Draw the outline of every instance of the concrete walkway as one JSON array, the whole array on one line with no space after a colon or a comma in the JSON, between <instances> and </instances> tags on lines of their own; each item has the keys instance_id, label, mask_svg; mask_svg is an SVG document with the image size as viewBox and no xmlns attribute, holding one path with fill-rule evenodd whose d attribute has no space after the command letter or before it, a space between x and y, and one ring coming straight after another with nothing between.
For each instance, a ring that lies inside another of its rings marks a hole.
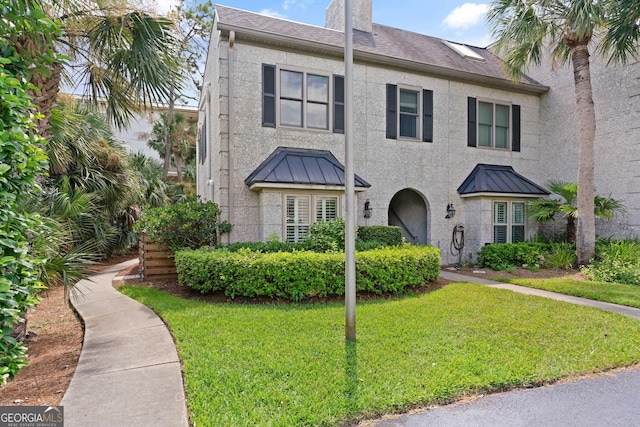
<instances>
[{"instance_id":1,"label":"concrete walkway","mask_svg":"<svg viewBox=\"0 0 640 427\"><path fill-rule=\"evenodd\" d=\"M600 308L604 310L616 312L640 319L640 309L604 302L566 295L548 291L510 284L489 280L482 277L470 276L461 274L446 270L441 270L440 277L444 279L461 282L479 283L494 288L505 289L524 294L544 297L575 304Z\"/></svg>"},{"instance_id":2,"label":"concrete walkway","mask_svg":"<svg viewBox=\"0 0 640 427\"><path fill-rule=\"evenodd\" d=\"M630 368L607 373L599 376L537 388L513 391L486 396L472 401L443 406L407 415L395 416L365 424L370 427L420 427L427 426L450 427L523 427L527 426L564 427L598 427L602 426L633 427L640 425L640 368ZM627 307L492 281L479 277L463 275L450 271L441 271L440 277L453 281L479 283L492 287L511 290L520 293L540 296L582 305L591 306L640 318L640 309Z\"/></svg>"},{"instance_id":3,"label":"concrete walkway","mask_svg":"<svg viewBox=\"0 0 640 427\"><path fill-rule=\"evenodd\" d=\"M77 427L96 426L176 427L189 426L180 364L173 340L165 325L155 313L143 305L123 295L112 287L112 280L118 271L135 264L137 259L117 265L78 283L71 301L85 323L84 341L78 365L68 389L62 400L66 427Z\"/></svg>"}]
</instances>

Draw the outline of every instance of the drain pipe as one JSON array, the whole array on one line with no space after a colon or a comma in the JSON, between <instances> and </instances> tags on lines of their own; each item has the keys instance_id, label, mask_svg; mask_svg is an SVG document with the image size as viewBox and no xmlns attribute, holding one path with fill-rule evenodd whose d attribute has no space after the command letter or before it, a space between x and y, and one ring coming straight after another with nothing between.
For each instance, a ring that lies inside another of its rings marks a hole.
<instances>
[{"instance_id":1,"label":"drain pipe","mask_svg":"<svg viewBox=\"0 0 640 427\"><path fill-rule=\"evenodd\" d=\"M211 82L205 82L203 89L204 96L199 105L199 110L204 113L204 128L201 128L201 132L205 132L204 139L208 146L210 140L209 134L211 126L210 123L210 102ZM207 157L206 155L207 169L207 176L206 185L208 188L208 195L207 200L214 201L214 182L212 176L212 165L213 157L210 151L209 147L206 147Z\"/></svg>"},{"instance_id":2,"label":"drain pipe","mask_svg":"<svg viewBox=\"0 0 640 427\"><path fill-rule=\"evenodd\" d=\"M234 183L234 143L236 127L236 123L234 110L235 104L234 100L235 74L235 60L234 55L235 31L231 30L229 34L228 65L228 126L229 128L228 135L228 213L229 223L234 224L235 220L234 210L235 208L235 200L233 187ZM233 228L229 235L229 242L233 241Z\"/></svg>"}]
</instances>

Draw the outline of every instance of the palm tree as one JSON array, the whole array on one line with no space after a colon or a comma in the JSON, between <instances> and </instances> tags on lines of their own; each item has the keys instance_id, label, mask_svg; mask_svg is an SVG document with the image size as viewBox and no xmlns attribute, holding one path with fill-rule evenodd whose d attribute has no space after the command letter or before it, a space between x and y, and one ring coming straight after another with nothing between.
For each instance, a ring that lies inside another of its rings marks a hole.
<instances>
[{"instance_id":1,"label":"palm tree","mask_svg":"<svg viewBox=\"0 0 640 427\"><path fill-rule=\"evenodd\" d=\"M578 219L576 246L578 264L586 265L595 254L594 179L594 144L596 125L590 73L590 49L594 48L614 62L624 62L636 54L640 33L637 22L640 17L640 7L635 0L539 0L533 1L511 0L493 0L487 19L491 25L497 52L503 56L507 69L514 78L518 79L529 64L540 65L548 43L552 61L571 62L573 67L579 135L579 152L577 185L580 190L577 197L577 209L581 214Z\"/></svg>"},{"instance_id":2,"label":"palm tree","mask_svg":"<svg viewBox=\"0 0 640 427\"><path fill-rule=\"evenodd\" d=\"M562 199L555 199L543 198L537 199L530 203L528 207L528 216L537 222L545 222L554 220L556 214L561 214L567 219L566 232L566 238L571 243L576 243L576 221L579 217L577 205L578 193L578 187L576 182L569 183L557 180L552 180L547 183L547 188L553 193L559 195ZM594 216L601 219L611 220L615 212L623 212L624 208L621 202L610 197L604 197L595 195L594 200Z\"/></svg>"},{"instance_id":3,"label":"palm tree","mask_svg":"<svg viewBox=\"0 0 640 427\"><path fill-rule=\"evenodd\" d=\"M178 88L181 80L175 61L177 41L172 34L173 26L170 20L156 17L130 6L127 1L111 0L92 2L77 0L37 0L46 14L61 24L62 34L54 39L54 49L60 54L68 56L68 67L63 67L61 61L57 61L46 69L33 73L29 81L37 88L31 91L34 104L43 116L38 125L41 136L48 136L50 112L54 105L63 79L79 82L85 87L85 94L95 103L104 101L109 118L118 128L124 127L136 111L145 106L168 101L170 92ZM33 57L41 55L42 44L37 42L32 34L24 33L14 39L14 44L20 55Z\"/></svg>"},{"instance_id":4,"label":"palm tree","mask_svg":"<svg viewBox=\"0 0 640 427\"><path fill-rule=\"evenodd\" d=\"M154 123L152 132L153 138L147 142L148 146L158 152L161 157L166 157L167 154L165 141L169 140L170 154L172 155L173 163L176 168L178 182L181 183L183 178L182 167L194 161L195 157L195 145L197 133L197 125L194 123L190 123L184 115L180 113L175 113L171 121L168 113L162 113L160 119Z\"/></svg>"}]
</instances>

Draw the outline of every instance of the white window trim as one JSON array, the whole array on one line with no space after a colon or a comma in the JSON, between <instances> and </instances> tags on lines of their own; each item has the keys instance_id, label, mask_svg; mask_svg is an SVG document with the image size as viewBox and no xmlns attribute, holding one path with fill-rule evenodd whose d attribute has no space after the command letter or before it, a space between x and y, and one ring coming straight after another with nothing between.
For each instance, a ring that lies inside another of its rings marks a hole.
<instances>
[{"instance_id":1,"label":"white window trim","mask_svg":"<svg viewBox=\"0 0 640 427\"><path fill-rule=\"evenodd\" d=\"M396 90L396 98L397 102L396 109L397 113L396 118L397 140L418 141L422 141L423 125L423 88L421 87L398 84ZM417 105L418 108L416 125L417 127L416 137L410 137L401 135L400 116L401 118L400 103L400 94L402 90L415 92L418 94Z\"/></svg>"},{"instance_id":2,"label":"white window trim","mask_svg":"<svg viewBox=\"0 0 640 427\"><path fill-rule=\"evenodd\" d=\"M476 148L496 150L507 151L511 151L512 145L512 129L513 125L512 120L512 102L498 100L486 98L476 98ZM493 105L493 116L492 131L493 129L491 146L484 146L480 145L480 102L485 103L489 103ZM507 148L495 148L495 142L496 133L495 131L496 127L495 120L496 122L495 105L500 105L508 107L509 116L508 119L507 142Z\"/></svg>"},{"instance_id":3,"label":"white window trim","mask_svg":"<svg viewBox=\"0 0 640 427\"><path fill-rule=\"evenodd\" d=\"M291 196L296 197L308 197L310 209L309 216L309 226L316 222L316 201L320 198L326 198L328 197L337 199L337 205L336 209L337 217L344 217L342 210L343 202L343 195L339 194L323 192L321 193L295 192L287 192L282 194L282 219L283 227L282 231L283 241L287 241L287 226L296 224L287 224L287 198Z\"/></svg>"},{"instance_id":4,"label":"white window trim","mask_svg":"<svg viewBox=\"0 0 640 427\"><path fill-rule=\"evenodd\" d=\"M333 126L334 104L334 86L333 73L282 64L276 64L276 95L276 108L275 115L277 128L281 128L328 133L332 133ZM285 125L281 125L281 71L287 71L303 73L303 100L302 125L301 127ZM307 94L307 74L322 76L328 78L328 108L327 112L328 116L327 125L327 129L307 127L307 105L308 101Z\"/></svg>"},{"instance_id":5,"label":"white window trim","mask_svg":"<svg viewBox=\"0 0 640 427\"><path fill-rule=\"evenodd\" d=\"M491 242L496 244L494 234L495 226L507 226L506 243L513 243L513 231L512 229L513 225L520 225L524 226L524 231L523 233L525 241L527 237L527 220L526 216L527 202L523 200L494 200L491 201ZM495 223L495 209L496 203L507 203L507 211L506 213L507 223ZM513 224L513 207L512 209L513 203L522 204L524 209L524 220L522 224Z\"/></svg>"}]
</instances>

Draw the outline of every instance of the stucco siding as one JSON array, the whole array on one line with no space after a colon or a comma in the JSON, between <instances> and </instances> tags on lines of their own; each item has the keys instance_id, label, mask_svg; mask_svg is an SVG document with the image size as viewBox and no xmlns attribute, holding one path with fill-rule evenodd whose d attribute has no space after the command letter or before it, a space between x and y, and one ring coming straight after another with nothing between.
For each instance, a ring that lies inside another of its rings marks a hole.
<instances>
[{"instance_id":1,"label":"stucco siding","mask_svg":"<svg viewBox=\"0 0 640 427\"><path fill-rule=\"evenodd\" d=\"M475 253L489 238L491 211L481 203L461 199L456 190L477 163L512 165L516 171L541 184L547 178L540 164L541 138L540 100L538 96L453 81L428 75L380 67L367 63L355 63L354 68L354 136L355 172L371 184L370 189L357 197L357 221L359 225L387 225L390 200L401 190L412 189L422 196L428 209L429 239L434 246L441 246L444 263L457 261L448 251L453 225L463 222L469 236L464 254ZM217 173L215 180L215 199L226 215L232 209L234 231L228 238L232 241L248 241L263 240L273 233L282 234L282 194L277 192L253 192L244 184L244 180L279 146L330 150L344 164L344 135L325 131L316 131L279 127L262 127L262 63L325 73L344 75L344 65L341 59L317 55L312 52L290 51L236 41L233 47L233 112L228 111L228 41L224 36L218 40L214 30L205 79L212 82L210 117L213 124L209 130L212 167ZM467 147L467 100L468 96L520 105L522 113L521 132L521 152ZM386 138L386 84L404 85L433 91L434 131L433 142ZM235 121L232 151L228 145L228 114L233 114ZM371 219L363 218L362 207L368 198L374 207ZM453 202L458 212L453 220L444 219L448 202ZM233 152L233 171L227 171L229 151ZM199 172L198 191L202 193L204 176ZM228 205L229 191L233 192L234 206Z\"/></svg>"},{"instance_id":2,"label":"stucco siding","mask_svg":"<svg viewBox=\"0 0 640 427\"><path fill-rule=\"evenodd\" d=\"M633 62L625 66L608 65L594 54L591 58L591 75L596 116L595 163L595 186L597 194L613 197L623 201L627 213L617 215L612 222L597 221L596 233L601 236L640 236L640 139L640 62ZM574 183L577 179L578 149L578 136L577 117L575 113L575 96L572 69L570 65L553 68L547 63L543 66L528 71L529 75L549 85L550 91L542 96L541 113L542 120L541 135L544 155L540 165L546 176Z\"/></svg>"}]
</instances>

